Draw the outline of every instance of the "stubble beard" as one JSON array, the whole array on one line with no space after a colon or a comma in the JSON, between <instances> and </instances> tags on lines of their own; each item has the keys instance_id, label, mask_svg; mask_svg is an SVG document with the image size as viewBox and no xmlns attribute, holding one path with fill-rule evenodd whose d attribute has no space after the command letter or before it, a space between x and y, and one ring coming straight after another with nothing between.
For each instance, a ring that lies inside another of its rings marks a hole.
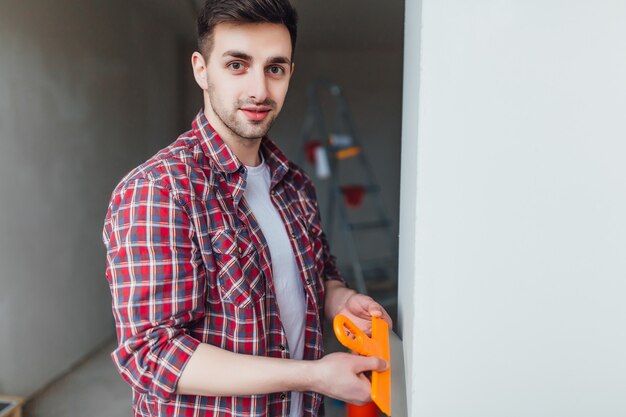
<instances>
[{"instance_id":1,"label":"stubble beard","mask_svg":"<svg viewBox=\"0 0 626 417\"><path fill-rule=\"evenodd\" d=\"M277 116L274 112L276 108L276 104L273 100L267 99L262 102L256 102L252 100L245 101L241 100L237 100L230 109L223 107L215 100L214 87L211 83L208 87L209 98L212 109L215 114L225 127L231 131L235 135L241 139L248 140L256 140L265 136L273 124ZM246 105L260 105L272 107L272 113L268 115L266 119L261 121L241 120L238 116L239 109Z\"/></svg>"}]
</instances>

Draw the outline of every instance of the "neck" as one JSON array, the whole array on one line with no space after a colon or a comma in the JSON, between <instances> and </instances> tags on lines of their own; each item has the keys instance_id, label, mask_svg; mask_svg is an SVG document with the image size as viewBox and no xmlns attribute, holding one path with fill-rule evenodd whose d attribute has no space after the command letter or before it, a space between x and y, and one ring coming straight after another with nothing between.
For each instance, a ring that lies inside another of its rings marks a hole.
<instances>
[{"instance_id":1,"label":"neck","mask_svg":"<svg viewBox=\"0 0 626 417\"><path fill-rule=\"evenodd\" d=\"M247 166L257 166L261 163L261 159L259 155L259 150L262 138L250 139L242 138L233 132L211 111L205 107L205 115L211 126L241 163Z\"/></svg>"},{"instance_id":2,"label":"neck","mask_svg":"<svg viewBox=\"0 0 626 417\"><path fill-rule=\"evenodd\" d=\"M242 164L253 167L258 166L261 162L259 151L261 139L247 139L241 138L235 135L224 137L219 131L218 133L225 143Z\"/></svg>"}]
</instances>

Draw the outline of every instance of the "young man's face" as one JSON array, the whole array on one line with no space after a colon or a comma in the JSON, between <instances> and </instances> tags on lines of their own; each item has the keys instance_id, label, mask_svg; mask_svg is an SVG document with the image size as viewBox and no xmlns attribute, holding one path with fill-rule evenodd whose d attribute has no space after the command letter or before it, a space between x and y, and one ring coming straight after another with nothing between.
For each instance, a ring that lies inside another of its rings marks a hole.
<instances>
[{"instance_id":1,"label":"young man's face","mask_svg":"<svg viewBox=\"0 0 626 417\"><path fill-rule=\"evenodd\" d=\"M244 139L258 139L265 135L280 112L286 95L293 68L291 60L292 52L290 34L284 25L267 23L251 24L238 24L222 23L215 27L213 35L213 47L206 63L206 84L202 86L205 90L205 112L211 125L218 131Z\"/></svg>"}]
</instances>

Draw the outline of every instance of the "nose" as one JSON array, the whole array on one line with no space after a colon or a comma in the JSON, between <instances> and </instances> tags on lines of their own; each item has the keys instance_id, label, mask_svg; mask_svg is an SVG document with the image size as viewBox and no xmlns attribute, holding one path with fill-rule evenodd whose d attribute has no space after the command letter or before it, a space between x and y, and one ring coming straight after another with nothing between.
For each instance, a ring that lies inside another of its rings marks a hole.
<instances>
[{"instance_id":1,"label":"nose","mask_svg":"<svg viewBox=\"0 0 626 417\"><path fill-rule=\"evenodd\" d=\"M268 96L267 81L265 74L265 70L263 68L254 71L250 71L249 83L248 88L248 94L249 98L254 100L257 103L261 103L265 101Z\"/></svg>"}]
</instances>

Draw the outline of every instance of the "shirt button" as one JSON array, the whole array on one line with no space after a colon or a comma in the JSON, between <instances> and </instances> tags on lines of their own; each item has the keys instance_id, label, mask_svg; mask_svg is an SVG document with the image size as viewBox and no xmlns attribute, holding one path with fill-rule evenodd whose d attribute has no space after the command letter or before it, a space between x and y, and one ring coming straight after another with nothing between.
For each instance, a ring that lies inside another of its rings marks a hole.
<instances>
[{"instance_id":1,"label":"shirt button","mask_svg":"<svg viewBox=\"0 0 626 417\"><path fill-rule=\"evenodd\" d=\"M239 255L242 255L243 254L243 250L240 246L238 249Z\"/></svg>"},{"instance_id":2,"label":"shirt button","mask_svg":"<svg viewBox=\"0 0 626 417\"><path fill-rule=\"evenodd\" d=\"M275 190L271 190L271 194L272 196L276 196L276 191Z\"/></svg>"},{"instance_id":3,"label":"shirt button","mask_svg":"<svg viewBox=\"0 0 626 417\"><path fill-rule=\"evenodd\" d=\"M295 233L291 233L291 237L292 239L296 239L296 234Z\"/></svg>"},{"instance_id":4,"label":"shirt button","mask_svg":"<svg viewBox=\"0 0 626 417\"><path fill-rule=\"evenodd\" d=\"M307 279L306 282L307 285L311 285L311 279Z\"/></svg>"},{"instance_id":5,"label":"shirt button","mask_svg":"<svg viewBox=\"0 0 626 417\"><path fill-rule=\"evenodd\" d=\"M280 400L285 400L287 396L286 393L281 393L280 398L282 399Z\"/></svg>"},{"instance_id":6,"label":"shirt button","mask_svg":"<svg viewBox=\"0 0 626 417\"><path fill-rule=\"evenodd\" d=\"M279 347L281 351L285 351L285 349L286 349L284 345L281 344Z\"/></svg>"}]
</instances>

